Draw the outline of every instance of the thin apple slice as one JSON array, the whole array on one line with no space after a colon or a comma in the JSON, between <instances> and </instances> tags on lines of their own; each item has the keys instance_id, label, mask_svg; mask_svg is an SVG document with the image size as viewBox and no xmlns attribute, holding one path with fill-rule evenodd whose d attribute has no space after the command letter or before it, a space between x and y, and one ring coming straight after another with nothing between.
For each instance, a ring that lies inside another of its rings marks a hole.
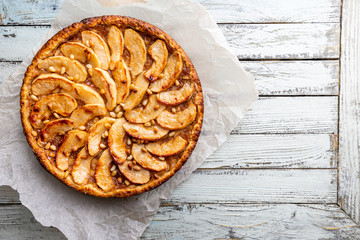
<instances>
[{"instance_id":1,"label":"thin apple slice","mask_svg":"<svg viewBox=\"0 0 360 240\"><path fill-rule=\"evenodd\" d=\"M126 133L123 127L123 124L127 122L124 118L120 118L112 125L109 131L108 142L109 149L112 156L113 157L115 162L119 164L123 164L127 157L126 148L126 146L124 140Z\"/></svg>"},{"instance_id":2,"label":"thin apple slice","mask_svg":"<svg viewBox=\"0 0 360 240\"><path fill-rule=\"evenodd\" d=\"M195 120L196 116L196 107L193 103L189 103L187 107L184 110L174 113L167 111L162 112L157 118L156 120L158 124L164 128L172 130L185 128L189 125Z\"/></svg>"},{"instance_id":3,"label":"thin apple slice","mask_svg":"<svg viewBox=\"0 0 360 240\"><path fill-rule=\"evenodd\" d=\"M127 97L128 97L130 92L131 78L129 70L124 61L119 61L116 65L115 69L112 72L113 77L116 85L117 93L117 104L124 102Z\"/></svg>"},{"instance_id":4,"label":"thin apple slice","mask_svg":"<svg viewBox=\"0 0 360 240\"><path fill-rule=\"evenodd\" d=\"M63 74L65 73L70 77L72 77L74 82L82 82L86 80L87 76L87 72L85 68L79 61L75 60L62 56L52 56L41 61L38 65L39 69L45 70L51 72L55 72L59 74Z\"/></svg>"},{"instance_id":5,"label":"thin apple slice","mask_svg":"<svg viewBox=\"0 0 360 240\"><path fill-rule=\"evenodd\" d=\"M168 53L166 45L162 40L158 40L150 46L148 50L149 55L153 58L154 61L150 68L144 73L144 76L149 79L150 82L156 81L159 75L164 69L167 63L168 55Z\"/></svg>"},{"instance_id":6,"label":"thin apple slice","mask_svg":"<svg viewBox=\"0 0 360 240\"><path fill-rule=\"evenodd\" d=\"M187 101L190 99L195 90L194 84L189 84L191 83L186 82L182 87L181 89L177 90L162 92L157 95L157 100L162 103L166 105L171 106L177 105Z\"/></svg>"},{"instance_id":7,"label":"thin apple slice","mask_svg":"<svg viewBox=\"0 0 360 240\"><path fill-rule=\"evenodd\" d=\"M91 177L91 163L94 157L90 155L87 151L85 147L81 149L81 150L77 155L77 156L71 171L71 175L75 183L80 185L84 185L88 182Z\"/></svg>"},{"instance_id":8,"label":"thin apple slice","mask_svg":"<svg viewBox=\"0 0 360 240\"><path fill-rule=\"evenodd\" d=\"M129 122L136 123L144 123L148 122L153 119L154 119L164 111L166 107L162 104L158 103L156 95L151 95L148 100L148 104L146 105L144 109L139 108L128 111L126 111L124 116Z\"/></svg>"},{"instance_id":9,"label":"thin apple slice","mask_svg":"<svg viewBox=\"0 0 360 240\"><path fill-rule=\"evenodd\" d=\"M60 133L65 133L70 130L74 128L74 123L72 120L68 119L60 119L49 122L45 126L40 132L38 140L38 144L41 146L53 139L54 137Z\"/></svg>"},{"instance_id":10,"label":"thin apple slice","mask_svg":"<svg viewBox=\"0 0 360 240\"><path fill-rule=\"evenodd\" d=\"M76 130L72 130L67 133L64 138L58 150L56 156L56 160L55 158L57 168L63 171L67 170L69 167L69 158L71 153L77 151L84 146L87 136L87 132L83 131Z\"/></svg>"},{"instance_id":11,"label":"thin apple slice","mask_svg":"<svg viewBox=\"0 0 360 240\"><path fill-rule=\"evenodd\" d=\"M101 68L108 71L110 59L110 52L107 45L101 36L96 33L92 31L84 31L81 33L82 37L82 41L85 45L89 44L88 48L89 47L93 49L95 53L99 58L101 63Z\"/></svg>"},{"instance_id":12,"label":"thin apple slice","mask_svg":"<svg viewBox=\"0 0 360 240\"><path fill-rule=\"evenodd\" d=\"M107 114L107 110L101 106L96 104L86 104L88 105L84 105L75 110L71 115L70 120L72 120L74 123L74 127L77 128L81 126L85 126L86 123L92 119L97 116L102 116Z\"/></svg>"},{"instance_id":13,"label":"thin apple slice","mask_svg":"<svg viewBox=\"0 0 360 240\"><path fill-rule=\"evenodd\" d=\"M187 144L187 141L180 136L176 136L176 137L168 139L150 143L145 146L148 151L152 154L159 156L163 156L164 157L178 154L184 150Z\"/></svg>"},{"instance_id":14,"label":"thin apple slice","mask_svg":"<svg viewBox=\"0 0 360 240\"><path fill-rule=\"evenodd\" d=\"M77 60L83 63L87 63L89 64L94 68L101 67L101 63L99 58L91 48L85 46L85 45L78 42L68 42L63 44L62 44L60 48L62 53L67 57L73 56L75 60Z\"/></svg>"},{"instance_id":15,"label":"thin apple slice","mask_svg":"<svg viewBox=\"0 0 360 240\"><path fill-rule=\"evenodd\" d=\"M43 74L39 76L38 76L32 83L31 89L33 94L38 95L45 95L49 94L54 90L58 88L62 89L65 91L72 91L74 88L74 83L66 78L61 76L57 74Z\"/></svg>"},{"instance_id":16,"label":"thin apple slice","mask_svg":"<svg viewBox=\"0 0 360 240\"><path fill-rule=\"evenodd\" d=\"M144 124L128 123L124 123L123 126L126 132L131 136L135 138L151 141L156 141L160 139L164 136L170 131L156 124L149 127L145 127Z\"/></svg>"},{"instance_id":17,"label":"thin apple slice","mask_svg":"<svg viewBox=\"0 0 360 240\"><path fill-rule=\"evenodd\" d=\"M145 147L144 144L133 144L132 149L132 155L134 158L136 162L144 168L155 171L161 171L165 170L168 166L168 165L165 161L161 161L156 158L150 154L146 151L143 151L144 147Z\"/></svg>"},{"instance_id":18,"label":"thin apple slice","mask_svg":"<svg viewBox=\"0 0 360 240\"><path fill-rule=\"evenodd\" d=\"M129 168L129 165L132 165L132 162L128 160L126 160L123 165L118 164L118 167L122 175L126 178L131 182L135 184L144 184L150 181L150 172L140 166L140 170L136 170L133 168Z\"/></svg>"},{"instance_id":19,"label":"thin apple slice","mask_svg":"<svg viewBox=\"0 0 360 240\"><path fill-rule=\"evenodd\" d=\"M178 78L182 71L183 65L182 59L180 53L178 52L174 52L169 58L166 66L164 70L164 77L160 78L151 84L149 88L152 92L161 92L166 90L172 86Z\"/></svg>"},{"instance_id":20,"label":"thin apple slice","mask_svg":"<svg viewBox=\"0 0 360 240\"><path fill-rule=\"evenodd\" d=\"M62 90L60 91L68 94L76 99L77 99L85 103L86 104L94 104L99 105L105 108L105 104L103 98L94 90L90 87L86 85L78 83L79 84L74 84L73 89L74 90L68 91Z\"/></svg>"},{"instance_id":21,"label":"thin apple slice","mask_svg":"<svg viewBox=\"0 0 360 240\"><path fill-rule=\"evenodd\" d=\"M92 157L98 154L101 150L100 145L103 133L108 130L108 126L113 124L116 120L113 118L108 117L104 117L104 118L95 123L94 125L90 127L89 132L88 140L87 144L89 153Z\"/></svg>"},{"instance_id":22,"label":"thin apple slice","mask_svg":"<svg viewBox=\"0 0 360 240\"><path fill-rule=\"evenodd\" d=\"M111 51L110 61L110 65L109 66L110 70L113 70L118 62L122 59L122 56L124 48L124 41L123 36L120 30L115 26L111 26L108 35L108 44Z\"/></svg>"},{"instance_id":23,"label":"thin apple slice","mask_svg":"<svg viewBox=\"0 0 360 240\"><path fill-rule=\"evenodd\" d=\"M135 31L131 29L126 29L124 35L124 39L125 47L129 50L130 54L130 62L129 66L132 76L135 77L143 71L144 65L146 61L146 48L145 43L142 37Z\"/></svg>"},{"instance_id":24,"label":"thin apple slice","mask_svg":"<svg viewBox=\"0 0 360 240\"><path fill-rule=\"evenodd\" d=\"M145 95L149 84L148 80L142 75L144 74L140 74L135 80L133 84L134 84L134 88L131 93L122 105L124 110L127 111L132 109L138 105L141 101Z\"/></svg>"},{"instance_id":25,"label":"thin apple slice","mask_svg":"<svg viewBox=\"0 0 360 240\"><path fill-rule=\"evenodd\" d=\"M113 160L108 149L106 149L102 154L99 159L97 165L95 173L95 179L97 184L102 190L107 191L108 191L115 187L115 184L111 175L111 171L110 170Z\"/></svg>"},{"instance_id":26,"label":"thin apple slice","mask_svg":"<svg viewBox=\"0 0 360 240\"><path fill-rule=\"evenodd\" d=\"M77 103L75 99L69 95L62 93L57 94L52 94L45 97L35 103L29 118L30 122L34 128L40 128L44 127L43 121L48 119L54 112L63 116L67 116L73 112L77 107Z\"/></svg>"},{"instance_id":27,"label":"thin apple slice","mask_svg":"<svg viewBox=\"0 0 360 240\"><path fill-rule=\"evenodd\" d=\"M102 91L105 96L106 100L106 107L109 111L113 110L116 106L117 98L117 92L116 85L113 79L112 79L107 71L98 68L94 68L93 70L93 74L91 80L94 84L97 87Z\"/></svg>"}]
</instances>

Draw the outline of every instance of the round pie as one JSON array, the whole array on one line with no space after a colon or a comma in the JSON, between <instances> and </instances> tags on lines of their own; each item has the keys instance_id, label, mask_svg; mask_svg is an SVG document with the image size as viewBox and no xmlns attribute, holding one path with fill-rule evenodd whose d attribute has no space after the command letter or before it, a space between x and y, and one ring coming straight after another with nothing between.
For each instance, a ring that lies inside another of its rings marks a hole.
<instances>
[{"instance_id":1,"label":"round pie","mask_svg":"<svg viewBox=\"0 0 360 240\"><path fill-rule=\"evenodd\" d=\"M24 132L31 147L44 168L64 183L80 192L101 197L125 197L151 190L166 181L180 169L190 156L197 142L201 130L203 115L203 98L201 84L195 69L189 58L180 46L167 34L153 25L133 18L120 16L101 16L82 20L67 27L55 34L39 51L26 71L21 92L21 113Z\"/></svg>"}]
</instances>

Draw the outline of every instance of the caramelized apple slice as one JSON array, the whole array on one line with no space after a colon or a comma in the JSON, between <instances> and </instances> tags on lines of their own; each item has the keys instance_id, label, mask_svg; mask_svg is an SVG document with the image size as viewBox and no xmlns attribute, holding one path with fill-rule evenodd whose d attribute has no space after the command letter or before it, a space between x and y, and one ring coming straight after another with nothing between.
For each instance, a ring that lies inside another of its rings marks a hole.
<instances>
[{"instance_id":1,"label":"caramelized apple slice","mask_svg":"<svg viewBox=\"0 0 360 240\"><path fill-rule=\"evenodd\" d=\"M101 150L100 145L102 137L102 134L109 129L107 126L111 126L116 120L112 118L108 117L104 117L104 118L95 123L93 126L91 126L89 130L88 143L87 143L89 154L93 156L97 155Z\"/></svg>"},{"instance_id":2,"label":"caramelized apple slice","mask_svg":"<svg viewBox=\"0 0 360 240\"><path fill-rule=\"evenodd\" d=\"M131 78L128 68L124 62L125 61L119 61L116 65L115 69L112 72L113 77L116 85L117 93L117 104L124 102L125 100L128 96L130 92Z\"/></svg>"},{"instance_id":3,"label":"caramelized apple slice","mask_svg":"<svg viewBox=\"0 0 360 240\"><path fill-rule=\"evenodd\" d=\"M77 108L77 104L76 100L67 94L60 93L58 94L52 94L45 97L35 103L30 115L29 119L34 128L40 128L44 127L43 121L48 119L54 112L63 116L67 116L73 112Z\"/></svg>"},{"instance_id":4,"label":"caramelized apple slice","mask_svg":"<svg viewBox=\"0 0 360 240\"><path fill-rule=\"evenodd\" d=\"M91 177L91 163L94 157L88 154L85 147L77 154L77 156L71 171L71 175L75 183L80 185L84 185L88 182Z\"/></svg>"},{"instance_id":5,"label":"caramelized apple slice","mask_svg":"<svg viewBox=\"0 0 360 240\"><path fill-rule=\"evenodd\" d=\"M170 57L164 70L164 77L160 78L151 84L149 88L152 92L161 92L166 90L172 86L175 82L181 73L182 71L183 65L181 56L179 52L174 52Z\"/></svg>"},{"instance_id":6,"label":"caramelized apple slice","mask_svg":"<svg viewBox=\"0 0 360 240\"><path fill-rule=\"evenodd\" d=\"M73 112L70 118L74 123L74 127L77 128L81 126L83 126L89 121L95 117L98 116L102 116L107 114L107 110L101 106L100 105L92 104L88 104L80 107Z\"/></svg>"},{"instance_id":7,"label":"caramelized apple slice","mask_svg":"<svg viewBox=\"0 0 360 240\"><path fill-rule=\"evenodd\" d=\"M38 144L43 147L44 143L48 142L54 138L54 137L60 133L64 133L74 128L74 123L72 120L68 119L60 119L49 122L45 126L40 132L38 140Z\"/></svg>"},{"instance_id":8,"label":"caramelized apple slice","mask_svg":"<svg viewBox=\"0 0 360 240\"><path fill-rule=\"evenodd\" d=\"M61 45L61 51L64 55L65 56L70 58L71 54L74 58L74 59L84 63L88 62L93 68L101 67L101 63L99 58L92 49L78 42L68 42Z\"/></svg>"},{"instance_id":9,"label":"caramelized apple slice","mask_svg":"<svg viewBox=\"0 0 360 240\"><path fill-rule=\"evenodd\" d=\"M180 136L176 136L176 137L168 139L150 143L146 145L146 149L152 154L159 156L169 156L177 154L184 150L187 144L187 141Z\"/></svg>"},{"instance_id":10,"label":"caramelized apple slice","mask_svg":"<svg viewBox=\"0 0 360 240\"><path fill-rule=\"evenodd\" d=\"M158 125L153 125L149 127L146 127L142 124L128 123L124 123L123 126L126 132L131 136L135 138L151 141L155 141L160 139L164 136L170 131L164 128L163 128Z\"/></svg>"},{"instance_id":11,"label":"caramelized apple slice","mask_svg":"<svg viewBox=\"0 0 360 240\"><path fill-rule=\"evenodd\" d=\"M74 84L73 90L71 91L67 91L63 90L60 92L64 92L70 95L76 99L83 101L86 104L96 104L101 106L105 108L105 104L103 98L94 90L90 87L86 85L82 84L78 83L80 84Z\"/></svg>"},{"instance_id":12,"label":"caramelized apple slice","mask_svg":"<svg viewBox=\"0 0 360 240\"><path fill-rule=\"evenodd\" d=\"M108 44L111 51L110 64L109 66L110 70L113 70L122 57L124 46L124 41L123 36L120 30L115 26L111 26L108 35Z\"/></svg>"},{"instance_id":13,"label":"caramelized apple slice","mask_svg":"<svg viewBox=\"0 0 360 240\"><path fill-rule=\"evenodd\" d=\"M177 129L181 129L186 127L192 123L195 120L196 116L196 106L192 103L190 103L184 110L174 113L167 111L162 112L157 118L156 120L159 125L167 129L173 130Z\"/></svg>"},{"instance_id":14,"label":"caramelized apple slice","mask_svg":"<svg viewBox=\"0 0 360 240\"><path fill-rule=\"evenodd\" d=\"M129 50L130 54L130 64L129 66L132 76L135 77L143 71L144 65L146 61L146 48L145 43L141 36L135 31L131 29L127 29L125 30L124 39L125 47Z\"/></svg>"},{"instance_id":15,"label":"caramelized apple slice","mask_svg":"<svg viewBox=\"0 0 360 240\"><path fill-rule=\"evenodd\" d=\"M148 80L142 75L144 74L140 74L135 80L133 84L134 84L134 89L122 105L125 111L126 110L127 111L132 109L140 103L146 93L147 87L148 89L149 84Z\"/></svg>"},{"instance_id":16,"label":"caramelized apple slice","mask_svg":"<svg viewBox=\"0 0 360 240\"><path fill-rule=\"evenodd\" d=\"M102 154L99 159L97 165L95 173L95 177L97 185L102 189L105 191L108 191L115 187L115 184L111 175L110 169L112 164L113 160L108 149L106 149Z\"/></svg>"},{"instance_id":17,"label":"caramelized apple slice","mask_svg":"<svg viewBox=\"0 0 360 240\"><path fill-rule=\"evenodd\" d=\"M99 57L101 64L101 68L108 71L110 58L110 53L107 45L100 35L92 31L84 31L81 33L82 37L82 41L85 45L89 45L88 47L92 48L97 56Z\"/></svg>"},{"instance_id":18,"label":"caramelized apple slice","mask_svg":"<svg viewBox=\"0 0 360 240\"><path fill-rule=\"evenodd\" d=\"M64 74L65 72L68 76L72 77L74 82L82 82L86 80L87 76L87 72L85 68L81 63L76 60L72 60L69 58L62 56L54 56L45 59L41 61L38 65L39 69L45 70L51 72L55 72L59 74Z\"/></svg>"},{"instance_id":19,"label":"caramelized apple slice","mask_svg":"<svg viewBox=\"0 0 360 240\"><path fill-rule=\"evenodd\" d=\"M161 40L158 40L150 46L148 50L149 55L153 58L154 61L151 67L144 74L145 77L149 79L150 82L156 81L158 77L165 67L167 62L168 54L167 48L165 43Z\"/></svg>"},{"instance_id":20,"label":"caramelized apple slice","mask_svg":"<svg viewBox=\"0 0 360 240\"><path fill-rule=\"evenodd\" d=\"M125 177L131 182L135 184L144 184L150 181L150 172L147 170L139 166L140 168L140 170L136 170L133 168L131 167L130 169L129 165L132 166L132 162L128 160L126 160L121 166L119 163L118 167L123 176Z\"/></svg>"},{"instance_id":21,"label":"caramelized apple slice","mask_svg":"<svg viewBox=\"0 0 360 240\"><path fill-rule=\"evenodd\" d=\"M108 144L110 152L115 162L119 164L123 164L127 157L126 148L126 146L124 142L124 137L126 134L123 125L127 121L123 118L120 118L113 124L109 131Z\"/></svg>"},{"instance_id":22,"label":"caramelized apple slice","mask_svg":"<svg viewBox=\"0 0 360 240\"><path fill-rule=\"evenodd\" d=\"M72 130L67 133L64 138L58 150L56 156L56 160L55 158L57 168L58 168L63 171L67 170L69 167L69 157L72 152L74 152L78 151L78 149L83 147L85 143L87 136L87 132L83 131L76 130Z\"/></svg>"},{"instance_id":23,"label":"caramelized apple slice","mask_svg":"<svg viewBox=\"0 0 360 240\"><path fill-rule=\"evenodd\" d=\"M39 76L32 82L32 84L31 89L33 94L38 95L45 95L49 94L54 90L58 88L62 89L65 91L72 91L74 87L74 83L66 78L61 76L57 74L43 74Z\"/></svg>"},{"instance_id":24,"label":"caramelized apple slice","mask_svg":"<svg viewBox=\"0 0 360 240\"><path fill-rule=\"evenodd\" d=\"M106 101L106 108L110 111L114 109L116 105L117 97L117 92L116 85L113 79L112 79L107 71L98 68L94 68L93 70L93 74L91 79L95 86L99 88L101 92L105 95Z\"/></svg>"},{"instance_id":25,"label":"caramelized apple slice","mask_svg":"<svg viewBox=\"0 0 360 240\"><path fill-rule=\"evenodd\" d=\"M128 111L126 111L124 116L129 122L136 123L144 123L148 122L153 119L154 119L164 111L166 107L162 104L158 103L156 95L151 95L148 100L148 103L143 110L140 108L135 109Z\"/></svg>"},{"instance_id":26,"label":"caramelized apple slice","mask_svg":"<svg viewBox=\"0 0 360 240\"><path fill-rule=\"evenodd\" d=\"M146 151L143 144L133 144L132 149L132 155L137 163L143 167L144 168L155 171L161 171L166 169L168 165L165 161L161 161L157 159L150 154Z\"/></svg>"},{"instance_id":27,"label":"caramelized apple slice","mask_svg":"<svg viewBox=\"0 0 360 240\"><path fill-rule=\"evenodd\" d=\"M157 100L162 103L166 105L172 106L180 104L190 99L195 90L195 89L194 85L187 82L186 82L181 89L177 90L171 91L162 92L157 95Z\"/></svg>"}]
</instances>

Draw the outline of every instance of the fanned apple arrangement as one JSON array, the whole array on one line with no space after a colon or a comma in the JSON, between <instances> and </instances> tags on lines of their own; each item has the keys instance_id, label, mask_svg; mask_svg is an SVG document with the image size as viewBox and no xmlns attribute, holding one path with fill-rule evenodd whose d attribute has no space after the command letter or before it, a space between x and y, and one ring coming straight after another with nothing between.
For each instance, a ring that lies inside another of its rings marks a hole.
<instances>
[{"instance_id":1,"label":"fanned apple arrangement","mask_svg":"<svg viewBox=\"0 0 360 240\"><path fill-rule=\"evenodd\" d=\"M117 16L104 16L84 20L68 27L59 32L50 39L37 54L26 72L21 93L21 109L23 126L29 142L42 165L52 174L69 186L84 193L104 197L124 197L150 190L164 182L178 171L190 156L200 133L203 115L203 101L201 85L193 65L188 57L178 44L165 33L154 26L136 19Z\"/></svg>"}]
</instances>

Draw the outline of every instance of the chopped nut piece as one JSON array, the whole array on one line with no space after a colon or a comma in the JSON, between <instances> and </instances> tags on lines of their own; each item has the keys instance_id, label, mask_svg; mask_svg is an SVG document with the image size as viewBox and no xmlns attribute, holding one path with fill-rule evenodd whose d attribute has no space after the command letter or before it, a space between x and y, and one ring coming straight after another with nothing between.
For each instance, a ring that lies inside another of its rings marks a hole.
<instances>
[{"instance_id":1,"label":"chopped nut piece","mask_svg":"<svg viewBox=\"0 0 360 240\"><path fill-rule=\"evenodd\" d=\"M101 142L99 146L101 146L99 147L105 149L106 147L106 145L102 143Z\"/></svg>"},{"instance_id":2,"label":"chopped nut piece","mask_svg":"<svg viewBox=\"0 0 360 240\"><path fill-rule=\"evenodd\" d=\"M113 165L110 170L112 172L116 170L116 165Z\"/></svg>"},{"instance_id":3,"label":"chopped nut piece","mask_svg":"<svg viewBox=\"0 0 360 240\"><path fill-rule=\"evenodd\" d=\"M122 106L118 105L117 106L114 111L116 112L114 113L119 113L121 109L121 107Z\"/></svg>"},{"instance_id":4,"label":"chopped nut piece","mask_svg":"<svg viewBox=\"0 0 360 240\"><path fill-rule=\"evenodd\" d=\"M40 100L34 95L30 95L31 99L35 101L36 101Z\"/></svg>"},{"instance_id":5,"label":"chopped nut piece","mask_svg":"<svg viewBox=\"0 0 360 240\"><path fill-rule=\"evenodd\" d=\"M175 81L175 86L179 86L180 84L178 80Z\"/></svg>"},{"instance_id":6,"label":"chopped nut piece","mask_svg":"<svg viewBox=\"0 0 360 240\"><path fill-rule=\"evenodd\" d=\"M71 156L70 155L70 152L68 152L64 151L63 154L67 157Z\"/></svg>"},{"instance_id":7,"label":"chopped nut piece","mask_svg":"<svg viewBox=\"0 0 360 240\"><path fill-rule=\"evenodd\" d=\"M67 78L70 80L74 80L74 78L70 76Z\"/></svg>"},{"instance_id":8,"label":"chopped nut piece","mask_svg":"<svg viewBox=\"0 0 360 240\"><path fill-rule=\"evenodd\" d=\"M116 180L120 183L122 183L122 178L120 177Z\"/></svg>"},{"instance_id":9,"label":"chopped nut piece","mask_svg":"<svg viewBox=\"0 0 360 240\"><path fill-rule=\"evenodd\" d=\"M132 162L129 162L131 163L127 163L129 164L127 165L130 171L131 169L132 171L133 166Z\"/></svg>"},{"instance_id":10,"label":"chopped nut piece","mask_svg":"<svg viewBox=\"0 0 360 240\"><path fill-rule=\"evenodd\" d=\"M132 143L131 139L128 139L127 142L128 145L131 145Z\"/></svg>"},{"instance_id":11,"label":"chopped nut piece","mask_svg":"<svg viewBox=\"0 0 360 240\"><path fill-rule=\"evenodd\" d=\"M169 137L173 137L175 134L175 132L170 132L169 135Z\"/></svg>"},{"instance_id":12,"label":"chopped nut piece","mask_svg":"<svg viewBox=\"0 0 360 240\"><path fill-rule=\"evenodd\" d=\"M91 64L87 64L86 67L86 68L91 69L92 67L92 65Z\"/></svg>"},{"instance_id":13,"label":"chopped nut piece","mask_svg":"<svg viewBox=\"0 0 360 240\"><path fill-rule=\"evenodd\" d=\"M137 165L137 162L134 160L132 161L134 166Z\"/></svg>"},{"instance_id":14,"label":"chopped nut piece","mask_svg":"<svg viewBox=\"0 0 360 240\"><path fill-rule=\"evenodd\" d=\"M119 112L116 116L117 118L121 118L123 116L123 112Z\"/></svg>"},{"instance_id":15,"label":"chopped nut piece","mask_svg":"<svg viewBox=\"0 0 360 240\"><path fill-rule=\"evenodd\" d=\"M155 120L153 119L149 122L153 125L155 124Z\"/></svg>"},{"instance_id":16,"label":"chopped nut piece","mask_svg":"<svg viewBox=\"0 0 360 240\"><path fill-rule=\"evenodd\" d=\"M88 158L90 156L86 155L82 155L81 158L84 159Z\"/></svg>"},{"instance_id":17,"label":"chopped nut piece","mask_svg":"<svg viewBox=\"0 0 360 240\"><path fill-rule=\"evenodd\" d=\"M93 70L92 69L88 69L88 72L90 76L93 76Z\"/></svg>"},{"instance_id":18,"label":"chopped nut piece","mask_svg":"<svg viewBox=\"0 0 360 240\"><path fill-rule=\"evenodd\" d=\"M54 152L50 152L49 155L51 157L55 157L55 153Z\"/></svg>"},{"instance_id":19,"label":"chopped nut piece","mask_svg":"<svg viewBox=\"0 0 360 240\"><path fill-rule=\"evenodd\" d=\"M105 134L103 132L101 135L101 138L106 138Z\"/></svg>"},{"instance_id":20,"label":"chopped nut piece","mask_svg":"<svg viewBox=\"0 0 360 240\"><path fill-rule=\"evenodd\" d=\"M188 76L183 76L182 79L189 80L191 78Z\"/></svg>"},{"instance_id":21,"label":"chopped nut piece","mask_svg":"<svg viewBox=\"0 0 360 240\"><path fill-rule=\"evenodd\" d=\"M160 107L161 106L157 105L153 107L155 108L154 109L155 111L159 109Z\"/></svg>"},{"instance_id":22,"label":"chopped nut piece","mask_svg":"<svg viewBox=\"0 0 360 240\"><path fill-rule=\"evenodd\" d=\"M153 93L150 89L147 89L147 93L150 95Z\"/></svg>"},{"instance_id":23,"label":"chopped nut piece","mask_svg":"<svg viewBox=\"0 0 360 240\"><path fill-rule=\"evenodd\" d=\"M72 54L70 54L70 59L74 60L74 55Z\"/></svg>"},{"instance_id":24,"label":"chopped nut piece","mask_svg":"<svg viewBox=\"0 0 360 240\"><path fill-rule=\"evenodd\" d=\"M105 94L105 90L103 89L101 89L100 92L101 94Z\"/></svg>"},{"instance_id":25,"label":"chopped nut piece","mask_svg":"<svg viewBox=\"0 0 360 240\"><path fill-rule=\"evenodd\" d=\"M131 154L131 150L130 149L126 149L126 153L129 154Z\"/></svg>"},{"instance_id":26,"label":"chopped nut piece","mask_svg":"<svg viewBox=\"0 0 360 240\"><path fill-rule=\"evenodd\" d=\"M104 136L107 137L109 136L109 131L106 130L104 133Z\"/></svg>"},{"instance_id":27,"label":"chopped nut piece","mask_svg":"<svg viewBox=\"0 0 360 240\"><path fill-rule=\"evenodd\" d=\"M48 142L45 146L45 149L48 150L49 149L51 144L49 143Z\"/></svg>"},{"instance_id":28,"label":"chopped nut piece","mask_svg":"<svg viewBox=\"0 0 360 240\"><path fill-rule=\"evenodd\" d=\"M135 87L134 84L131 84L130 86L130 90L134 90Z\"/></svg>"},{"instance_id":29,"label":"chopped nut piece","mask_svg":"<svg viewBox=\"0 0 360 240\"><path fill-rule=\"evenodd\" d=\"M130 185L130 182L127 180L125 180L125 184L126 186Z\"/></svg>"},{"instance_id":30,"label":"chopped nut piece","mask_svg":"<svg viewBox=\"0 0 360 240\"><path fill-rule=\"evenodd\" d=\"M146 152L147 152L146 148L144 146L141 150L141 151Z\"/></svg>"},{"instance_id":31,"label":"chopped nut piece","mask_svg":"<svg viewBox=\"0 0 360 240\"><path fill-rule=\"evenodd\" d=\"M114 176L117 174L117 171L112 171L111 175Z\"/></svg>"},{"instance_id":32,"label":"chopped nut piece","mask_svg":"<svg viewBox=\"0 0 360 240\"><path fill-rule=\"evenodd\" d=\"M130 154L127 158L128 160L132 160L133 158L132 154L131 156Z\"/></svg>"},{"instance_id":33,"label":"chopped nut piece","mask_svg":"<svg viewBox=\"0 0 360 240\"><path fill-rule=\"evenodd\" d=\"M77 81L79 78L79 74L77 74L74 76L74 80Z\"/></svg>"},{"instance_id":34,"label":"chopped nut piece","mask_svg":"<svg viewBox=\"0 0 360 240\"><path fill-rule=\"evenodd\" d=\"M72 151L76 152L78 149L78 147L77 146L73 146L72 149Z\"/></svg>"},{"instance_id":35,"label":"chopped nut piece","mask_svg":"<svg viewBox=\"0 0 360 240\"><path fill-rule=\"evenodd\" d=\"M50 122L50 120L44 120L43 123L46 124Z\"/></svg>"},{"instance_id":36,"label":"chopped nut piece","mask_svg":"<svg viewBox=\"0 0 360 240\"><path fill-rule=\"evenodd\" d=\"M145 106L148 104L148 99L146 99L141 103Z\"/></svg>"},{"instance_id":37,"label":"chopped nut piece","mask_svg":"<svg viewBox=\"0 0 360 240\"><path fill-rule=\"evenodd\" d=\"M90 41L88 40L87 39L85 43L86 45L86 46L90 47Z\"/></svg>"},{"instance_id":38,"label":"chopped nut piece","mask_svg":"<svg viewBox=\"0 0 360 240\"><path fill-rule=\"evenodd\" d=\"M160 177L156 174L153 175L155 179L158 179Z\"/></svg>"},{"instance_id":39,"label":"chopped nut piece","mask_svg":"<svg viewBox=\"0 0 360 240\"><path fill-rule=\"evenodd\" d=\"M61 69L60 74L64 74L66 71L65 67L61 67Z\"/></svg>"},{"instance_id":40,"label":"chopped nut piece","mask_svg":"<svg viewBox=\"0 0 360 240\"><path fill-rule=\"evenodd\" d=\"M164 161L166 159L163 157L159 157L159 160Z\"/></svg>"},{"instance_id":41,"label":"chopped nut piece","mask_svg":"<svg viewBox=\"0 0 360 240\"><path fill-rule=\"evenodd\" d=\"M135 166L132 168L136 171L140 171L140 167L139 166Z\"/></svg>"},{"instance_id":42,"label":"chopped nut piece","mask_svg":"<svg viewBox=\"0 0 360 240\"><path fill-rule=\"evenodd\" d=\"M36 131L34 130L30 133L35 137L38 135Z\"/></svg>"},{"instance_id":43,"label":"chopped nut piece","mask_svg":"<svg viewBox=\"0 0 360 240\"><path fill-rule=\"evenodd\" d=\"M50 72L56 72L56 69L52 66L50 66L49 69Z\"/></svg>"},{"instance_id":44,"label":"chopped nut piece","mask_svg":"<svg viewBox=\"0 0 360 240\"><path fill-rule=\"evenodd\" d=\"M174 113L176 113L176 109L175 108L171 108L171 111Z\"/></svg>"},{"instance_id":45,"label":"chopped nut piece","mask_svg":"<svg viewBox=\"0 0 360 240\"><path fill-rule=\"evenodd\" d=\"M53 114L56 119L57 117L57 119L61 117L55 112Z\"/></svg>"},{"instance_id":46,"label":"chopped nut piece","mask_svg":"<svg viewBox=\"0 0 360 240\"><path fill-rule=\"evenodd\" d=\"M55 151L57 149L55 145L51 145L50 147L50 151L51 150Z\"/></svg>"},{"instance_id":47,"label":"chopped nut piece","mask_svg":"<svg viewBox=\"0 0 360 240\"><path fill-rule=\"evenodd\" d=\"M80 125L79 130L84 130L82 131L86 130L86 127L85 126L81 126Z\"/></svg>"},{"instance_id":48,"label":"chopped nut piece","mask_svg":"<svg viewBox=\"0 0 360 240\"><path fill-rule=\"evenodd\" d=\"M111 117L115 118L117 115L115 112L111 112L109 113Z\"/></svg>"},{"instance_id":49,"label":"chopped nut piece","mask_svg":"<svg viewBox=\"0 0 360 240\"><path fill-rule=\"evenodd\" d=\"M154 133L157 133L158 132L158 128L155 126L153 130L154 130Z\"/></svg>"},{"instance_id":50,"label":"chopped nut piece","mask_svg":"<svg viewBox=\"0 0 360 240\"><path fill-rule=\"evenodd\" d=\"M107 123L104 125L107 129L110 129L111 128L111 124Z\"/></svg>"},{"instance_id":51,"label":"chopped nut piece","mask_svg":"<svg viewBox=\"0 0 360 240\"><path fill-rule=\"evenodd\" d=\"M148 122L143 125L146 127L150 127L152 125L150 124L152 123Z\"/></svg>"}]
</instances>

